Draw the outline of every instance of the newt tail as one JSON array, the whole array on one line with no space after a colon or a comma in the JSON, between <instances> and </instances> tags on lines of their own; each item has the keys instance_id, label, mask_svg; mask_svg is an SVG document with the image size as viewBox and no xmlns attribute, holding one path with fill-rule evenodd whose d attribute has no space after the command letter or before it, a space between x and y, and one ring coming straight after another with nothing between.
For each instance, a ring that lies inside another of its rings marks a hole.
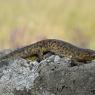
<instances>
[{"instance_id":1,"label":"newt tail","mask_svg":"<svg viewBox=\"0 0 95 95\"><path fill-rule=\"evenodd\" d=\"M8 54L7 54L4 56L0 58L0 60L1 62L6 60L6 61L11 59L21 57L21 58L25 58L25 59L31 56L32 56L36 55L38 58L42 60L44 52L45 53L50 52L60 56L62 57L66 56L65 57L71 58L71 60L75 60L79 62L85 62L90 61L95 59L95 50L86 49L80 48L67 42L55 39L45 39L47 40L43 40L35 43L28 46L23 47L13 51Z\"/></svg>"}]
</instances>

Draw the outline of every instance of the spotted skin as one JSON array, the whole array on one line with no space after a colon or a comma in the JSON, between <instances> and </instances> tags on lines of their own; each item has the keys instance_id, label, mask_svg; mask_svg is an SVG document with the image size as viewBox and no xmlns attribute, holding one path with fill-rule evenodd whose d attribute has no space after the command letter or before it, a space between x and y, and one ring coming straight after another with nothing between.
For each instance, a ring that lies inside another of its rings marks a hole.
<instances>
[{"instance_id":1,"label":"spotted skin","mask_svg":"<svg viewBox=\"0 0 95 95\"><path fill-rule=\"evenodd\" d=\"M43 40L35 43L28 46L23 47L13 51L11 53L7 54L4 56L0 58L0 62L4 61L7 60L5 61L12 59L20 57L21 58L25 58L25 59L32 56L36 56L35 55L41 60L43 59L43 54L47 52L50 52L60 56L61 57L65 57L63 56L70 58L72 59L70 60L74 60L78 62L85 62L90 61L95 59L95 51L93 50L80 48L71 44L67 42L55 39L45 39L47 40Z\"/></svg>"}]
</instances>

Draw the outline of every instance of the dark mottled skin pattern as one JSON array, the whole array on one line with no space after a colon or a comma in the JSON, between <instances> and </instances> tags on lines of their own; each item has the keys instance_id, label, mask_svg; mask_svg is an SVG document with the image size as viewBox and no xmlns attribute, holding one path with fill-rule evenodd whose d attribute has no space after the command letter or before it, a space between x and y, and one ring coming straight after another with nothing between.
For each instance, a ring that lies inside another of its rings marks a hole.
<instances>
[{"instance_id":1,"label":"dark mottled skin pattern","mask_svg":"<svg viewBox=\"0 0 95 95\"><path fill-rule=\"evenodd\" d=\"M34 55L37 55L40 60L42 60L43 56L44 53L49 52L53 53L62 57L65 57L63 56L71 58L73 60L75 60L79 62L85 62L90 61L94 59L95 59L95 51L93 50L80 48L73 45L67 42L61 41L62 40L51 39L47 39L45 40L40 41L28 46L18 49L0 58L0 60L1 62L6 60L10 60L12 58L16 58L20 57L23 58L27 58Z\"/></svg>"}]
</instances>

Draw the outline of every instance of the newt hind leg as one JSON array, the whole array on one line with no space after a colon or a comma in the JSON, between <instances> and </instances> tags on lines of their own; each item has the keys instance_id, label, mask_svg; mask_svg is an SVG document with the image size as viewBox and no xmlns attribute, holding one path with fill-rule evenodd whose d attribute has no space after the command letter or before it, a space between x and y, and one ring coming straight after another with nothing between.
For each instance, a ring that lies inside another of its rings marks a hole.
<instances>
[{"instance_id":1,"label":"newt hind leg","mask_svg":"<svg viewBox=\"0 0 95 95\"><path fill-rule=\"evenodd\" d=\"M35 60L39 62L39 60L38 55L34 54L36 55L33 55L23 58L27 60L35 61Z\"/></svg>"},{"instance_id":2,"label":"newt hind leg","mask_svg":"<svg viewBox=\"0 0 95 95\"><path fill-rule=\"evenodd\" d=\"M35 61L40 62L45 59L54 54L50 52L43 52L45 53L40 52L42 53L38 52L40 53L29 56L23 59L34 61L37 60Z\"/></svg>"}]
</instances>

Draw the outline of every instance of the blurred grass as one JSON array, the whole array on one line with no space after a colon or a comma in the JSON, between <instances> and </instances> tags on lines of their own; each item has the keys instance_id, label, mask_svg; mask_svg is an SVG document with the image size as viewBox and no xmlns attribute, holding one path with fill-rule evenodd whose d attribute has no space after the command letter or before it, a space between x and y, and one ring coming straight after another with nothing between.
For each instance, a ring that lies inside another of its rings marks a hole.
<instances>
[{"instance_id":1,"label":"blurred grass","mask_svg":"<svg viewBox=\"0 0 95 95\"><path fill-rule=\"evenodd\" d=\"M0 49L8 48L19 47L24 45L31 44L31 43L42 39L51 38L55 38L65 40L75 44L82 47L86 47L95 49L95 41L94 43L95 37L95 1L93 0L50 0L6 0L0 0Z\"/></svg>"}]
</instances>

